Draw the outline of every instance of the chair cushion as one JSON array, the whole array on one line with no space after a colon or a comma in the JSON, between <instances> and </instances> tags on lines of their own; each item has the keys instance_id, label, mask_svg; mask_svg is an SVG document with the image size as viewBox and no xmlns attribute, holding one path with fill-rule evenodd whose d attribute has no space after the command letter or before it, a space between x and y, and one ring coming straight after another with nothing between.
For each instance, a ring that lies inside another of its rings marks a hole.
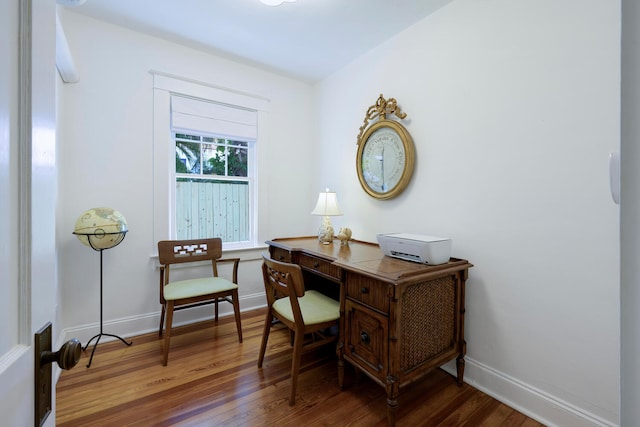
<instances>
[{"instance_id":1,"label":"chair cushion","mask_svg":"<svg viewBox=\"0 0 640 427\"><path fill-rule=\"evenodd\" d=\"M206 278L202 278L185 280L167 283L164 288L163 292L165 300L175 300L194 297L237 289L238 285L226 279L219 277L208 277Z\"/></svg>"},{"instance_id":2,"label":"chair cushion","mask_svg":"<svg viewBox=\"0 0 640 427\"><path fill-rule=\"evenodd\" d=\"M298 299L304 323L310 325L329 321L339 319L340 315L339 310L339 302L319 292L311 290L312 291L306 291L304 296ZM273 309L288 320L294 322L294 317L289 298L282 298L275 301L273 305Z\"/></svg>"}]
</instances>

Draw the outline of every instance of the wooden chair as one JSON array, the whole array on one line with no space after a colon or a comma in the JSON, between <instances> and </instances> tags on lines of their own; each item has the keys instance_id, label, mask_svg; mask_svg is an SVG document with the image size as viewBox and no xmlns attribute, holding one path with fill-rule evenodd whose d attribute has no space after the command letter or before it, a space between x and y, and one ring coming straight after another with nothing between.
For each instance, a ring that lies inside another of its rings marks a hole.
<instances>
[{"instance_id":1,"label":"wooden chair","mask_svg":"<svg viewBox=\"0 0 640 427\"><path fill-rule=\"evenodd\" d=\"M324 334L323 330L327 329L334 325L338 325L340 316L339 309L339 302L313 290L305 291L302 273L300 266L276 261L263 254L263 264L262 269L268 305L258 363L258 368L262 368L265 353L270 330L275 317L293 332L293 351L291 373L291 387L289 404L294 406L295 400L297 380L302 352L337 340L337 335ZM310 343L305 343L305 338L309 334L313 339Z\"/></svg>"},{"instance_id":2,"label":"wooden chair","mask_svg":"<svg viewBox=\"0 0 640 427\"><path fill-rule=\"evenodd\" d=\"M166 313L166 321L163 354L163 366L167 365L174 311L210 304L215 304L215 321L218 321L218 301L227 301L233 305L239 342L242 343L242 334L238 296L237 274L239 262L239 258L232 258L222 259L222 242L220 238L210 238L208 239L178 240L168 240L158 242L158 249L160 266L160 301L162 308L159 331L159 337L163 336L163 321ZM176 281L170 281L170 267L175 264L190 263L210 260L212 268L212 276ZM218 268L219 263L233 263L232 281L218 276Z\"/></svg>"}]
</instances>

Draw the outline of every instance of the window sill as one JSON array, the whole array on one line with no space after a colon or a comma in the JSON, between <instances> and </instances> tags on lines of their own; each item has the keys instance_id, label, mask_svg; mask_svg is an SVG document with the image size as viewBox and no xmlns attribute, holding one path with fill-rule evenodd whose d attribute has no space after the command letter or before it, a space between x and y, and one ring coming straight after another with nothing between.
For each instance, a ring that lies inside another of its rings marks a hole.
<instances>
[{"instance_id":1,"label":"window sill","mask_svg":"<svg viewBox=\"0 0 640 427\"><path fill-rule=\"evenodd\" d=\"M223 258L240 258L241 262L247 261L262 260L262 253L268 250L268 245L264 244L258 246L247 248L241 248L225 250L223 248ZM150 258L156 261L156 266L160 266L158 259L158 255L159 254L155 253L150 256Z\"/></svg>"}]
</instances>

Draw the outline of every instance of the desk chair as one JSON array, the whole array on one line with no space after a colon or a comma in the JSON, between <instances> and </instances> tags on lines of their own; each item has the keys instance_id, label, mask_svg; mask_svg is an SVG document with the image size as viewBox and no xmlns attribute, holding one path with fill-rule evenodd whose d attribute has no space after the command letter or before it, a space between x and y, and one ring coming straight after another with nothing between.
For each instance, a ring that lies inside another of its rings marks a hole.
<instances>
[{"instance_id":1,"label":"desk chair","mask_svg":"<svg viewBox=\"0 0 640 427\"><path fill-rule=\"evenodd\" d=\"M326 329L339 324L339 302L328 297L316 291L305 291L302 273L300 266L276 261L263 254L263 264L262 269L268 305L258 363L258 368L262 368L265 352L270 331L274 318L286 325L294 333L291 375L291 388L289 404L294 406L295 400L297 380L302 352L337 340L337 336L321 333ZM305 338L308 334L314 338L310 343L305 343Z\"/></svg>"},{"instance_id":2,"label":"desk chair","mask_svg":"<svg viewBox=\"0 0 640 427\"><path fill-rule=\"evenodd\" d=\"M218 237L208 239L178 240L168 240L158 242L158 249L160 266L160 301L162 308L159 331L159 337L163 336L163 321L166 313L166 320L163 355L163 365L167 366L173 316L174 311L213 303L215 307L215 321L218 321L218 301L225 301L233 304L239 342L242 343L242 335L238 294L237 275L239 258L232 258L222 259L222 240ZM170 281L170 267L175 264L201 262L210 261L212 268L212 276L200 278L176 281ZM233 263L232 281L219 277L217 266L221 263Z\"/></svg>"}]
</instances>

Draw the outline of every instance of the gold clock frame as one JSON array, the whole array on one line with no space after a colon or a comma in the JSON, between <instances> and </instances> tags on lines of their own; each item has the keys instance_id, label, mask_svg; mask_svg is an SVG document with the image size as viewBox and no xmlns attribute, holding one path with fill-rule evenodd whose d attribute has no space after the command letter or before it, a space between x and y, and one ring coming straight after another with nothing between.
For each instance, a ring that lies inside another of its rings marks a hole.
<instances>
[{"instance_id":1,"label":"gold clock frame","mask_svg":"<svg viewBox=\"0 0 640 427\"><path fill-rule=\"evenodd\" d=\"M406 118L406 113L401 112L396 100L392 98L385 100L382 94L381 94L375 104L369 107L357 139L358 150L356 157L356 168L359 181L364 191L372 197L381 200L387 200L395 197L402 193L409 183L412 176L415 160L415 149L411 136L405 127L398 121L387 119L387 115L394 114L401 119ZM405 155L405 160L401 178L395 186L386 192L379 192L372 189L367 183L364 177L362 167L362 158L366 144L371 136L375 132L382 128L387 128L396 133L403 144ZM378 118L377 122L369 126L369 121Z\"/></svg>"}]
</instances>

